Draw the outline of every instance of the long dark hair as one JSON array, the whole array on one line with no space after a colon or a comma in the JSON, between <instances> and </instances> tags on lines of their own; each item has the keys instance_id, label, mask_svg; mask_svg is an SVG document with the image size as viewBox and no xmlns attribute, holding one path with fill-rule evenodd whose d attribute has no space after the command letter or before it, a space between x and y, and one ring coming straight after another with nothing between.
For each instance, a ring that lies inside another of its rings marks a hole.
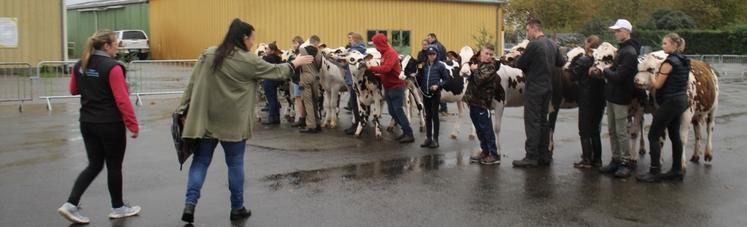
<instances>
[{"instance_id":1,"label":"long dark hair","mask_svg":"<svg viewBox=\"0 0 747 227\"><path fill-rule=\"evenodd\" d=\"M237 47L245 51L249 51L250 47L246 47L243 41L244 37L248 37L252 35L254 28L253 26L236 18L231 23L222 43L218 47L215 53L215 56L212 68L213 71L217 71L220 67L224 61L227 56L231 56L234 52L234 49Z\"/></svg>"}]
</instances>

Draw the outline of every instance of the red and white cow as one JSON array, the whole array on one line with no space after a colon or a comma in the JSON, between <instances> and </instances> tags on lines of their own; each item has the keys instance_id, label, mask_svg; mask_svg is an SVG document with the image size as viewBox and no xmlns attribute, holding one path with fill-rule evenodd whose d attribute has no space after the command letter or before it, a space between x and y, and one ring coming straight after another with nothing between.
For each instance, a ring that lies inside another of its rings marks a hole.
<instances>
[{"instance_id":1,"label":"red and white cow","mask_svg":"<svg viewBox=\"0 0 747 227\"><path fill-rule=\"evenodd\" d=\"M715 122L715 116L718 105L718 99L719 93L718 80L714 71L709 64L698 60L691 60L691 69L688 80L687 94L689 107L683 114L680 132L681 139L683 143L683 151L686 151L689 127L692 123L695 136L695 143L693 149L693 154L690 160L697 163L700 159L701 151L700 147L701 139L701 127L706 123L706 130L707 138L704 157L704 161L709 165L713 157L712 139ZM659 68L668 55L662 51L658 51L646 55L640 61L638 68L638 72L635 78L636 87L647 90L654 98L655 91L652 87L651 75L659 70ZM686 156L683 154L682 166L686 168ZM661 146L664 141L660 141Z\"/></svg>"}]
</instances>

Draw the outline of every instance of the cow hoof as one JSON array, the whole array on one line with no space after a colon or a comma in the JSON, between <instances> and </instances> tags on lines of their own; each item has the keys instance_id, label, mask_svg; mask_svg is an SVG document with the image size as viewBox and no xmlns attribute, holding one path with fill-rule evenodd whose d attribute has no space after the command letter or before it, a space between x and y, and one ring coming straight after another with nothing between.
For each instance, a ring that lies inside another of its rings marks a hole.
<instances>
[{"instance_id":1,"label":"cow hoof","mask_svg":"<svg viewBox=\"0 0 747 227\"><path fill-rule=\"evenodd\" d=\"M387 127L386 130L388 132L393 132L394 128L395 127Z\"/></svg>"},{"instance_id":2,"label":"cow hoof","mask_svg":"<svg viewBox=\"0 0 747 227\"><path fill-rule=\"evenodd\" d=\"M700 157L696 155L695 155L691 157L690 161L696 163L698 163L700 159Z\"/></svg>"},{"instance_id":3,"label":"cow hoof","mask_svg":"<svg viewBox=\"0 0 747 227\"><path fill-rule=\"evenodd\" d=\"M705 155L704 156L704 160L706 163L710 163L712 160L712 155L707 154Z\"/></svg>"},{"instance_id":4,"label":"cow hoof","mask_svg":"<svg viewBox=\"0 0 747 227\"><path fill-rule=\"evenodd\" d=\"M357 138L361 138L361 133L359 133L357 134L353 135Z\"/></svg>"},{"instance_id":5,"label":"cow hoof","mask_svg":"<svg viewBox=\"0 0 747 227\"><path fill-rule=\"evenodd\" d=\"M456 140L457 138L458 137L454 134L452 134L451 133L450 138Z\"/></svg>"},{"instance_id":6,"label":"cow hoof","mask_svg":"<svg viewBox=\"0 0 747 227\"><path fill-rule=\"evenodd\" d=\"M336 124L335 123L331 123L329 126L330 129L335 129L336 128Z\"/></svg>"},{"instance_id":7,"label":"cow hoof","mask_svg":"<svg viewBox=\"0 0 747 227\"><path fill-rule=\"evenodd\" d=\"M470 135L468 136L469 140L471 140L472 141L476 139L476 136L474 135Z\"/></svg>"},{"instance_id":8,"label":"cow hoof","mask_svg":"<svg viewBox=\"0 0 747 227\"><path fill-rule=\"evenodd\" d=\"M644 149L640 149L639 152L640 155L642 155L646 154L646 150Z\"/></svg>"},{"instance_id":9,"label":"cow hoof","mask_svg":"<svg viewBox=\"0 0 747 227\"><path fill-rule=\"evenodd\" d=\"M321 125L321 128L326 128L329 126L325 123Z\"/></svg>"},{"instance_id":10,"label":"cow hoof","mask_svg":"<svg viewBox=\"0 0 747 227\"><path fill-rule=\"evenodd\" d=\"M384 138L383 137L380 133L379 135L376 135L376 139L380 140Z\"/></svg>"}]
</instances>

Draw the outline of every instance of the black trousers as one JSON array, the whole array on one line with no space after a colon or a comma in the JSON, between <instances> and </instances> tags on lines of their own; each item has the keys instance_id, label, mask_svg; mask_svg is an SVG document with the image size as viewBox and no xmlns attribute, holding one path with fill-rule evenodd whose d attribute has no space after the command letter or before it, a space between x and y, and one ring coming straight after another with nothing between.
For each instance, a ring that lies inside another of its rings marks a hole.
<instances>
[{"instance_id":1,"label":"black trousers","mask_svg":"<svg viewBox=\"0 0 747 227\"><path fill-rule=\"evenodd\" d=\"M658 142L663 136L666 129L669 133L669 137L672 143L673 156L672 165L672 170L677 171L681 170L681 161L683 153L683 147L680 135L680 129L682 118L682 113L687 109L687 97L685 95L669 98L659 106L654 115L648 136L650 146L651 168L661 168L661 148L663 143Z\"/></svg>"},{"instance_id":2,"label":"black trousers","mask_svg":"<svg viewBox=\"0 0 747 227\"><path fill-rule=\"evenodd\" d=\"M435 94L430 97L424 97L423 102L424 100L424 106L426 122L426 132L427 138L433 140L438 141L439 130L440 126L439 116L440 106L440 92L435 92L438 94Z\"/></svg>"},{"instance_id":3,"label":"black trousers","mask_svg":"<svg viewBox=\"0 0 747 227\"><path fill-rule=\"evenodd\" d=\"M591 150L587 157L590 160L594 159L601 160L601 153L602 149L601 140L601 124L604 114L606 105L606 101L602 92L584 92L582 91L579 96L578 104L579 106L578 125L580 138L582 146L587 146L586 148ZM585 90L589 88L581 88Z\"/></svg>"},{"instance_id":4,"label":"black trousers","mask_svg":"<svg viewBox=\"0 0 747 227\"><path fill-rule=\"evenodd\" d=\"M549 161L552 159L549 149L549 134L548 111L551 95L551 91L544 94L534 94L526 93L524 97L524 121L526 137L525 145L526 155L527 159Z\"/></svg>"},{"instance_id":5,"label":"black trousers","mask_svg":"<svg viewBox=\"0 0 747 227\"><path fill-rule=\"evenodd\" d=\"M94 179L101 171L106 163L107 173L108 187L111 199L112 207L117 208L124 205L122 197L122 166L126 145L126 130L123 122L107 123L90 123L80 122L80 128L85 146L89 164L80 174L77 178L68 199L68 202L77 206L82 195Z\"/></svg>"}]
</instances>

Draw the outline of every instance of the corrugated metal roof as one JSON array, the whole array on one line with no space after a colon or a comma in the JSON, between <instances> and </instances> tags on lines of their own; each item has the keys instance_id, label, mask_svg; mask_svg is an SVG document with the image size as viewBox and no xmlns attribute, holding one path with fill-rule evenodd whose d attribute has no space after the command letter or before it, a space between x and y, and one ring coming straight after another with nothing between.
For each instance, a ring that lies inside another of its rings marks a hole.
<instances>
[{"instance_id":1,"label":"corrugated metal roof","mask_svg":"<svg viewBox=\"0 0 747 227\"><path fill-rule=\"evenodd\" d=\"M108 0L104 1L95 1L76 4L67 6L67 9L80 9L95 8L112 6L116 6L130 4L142 3L146 3L149 1L147 0Z\"/></svg>"}]
</instances>

